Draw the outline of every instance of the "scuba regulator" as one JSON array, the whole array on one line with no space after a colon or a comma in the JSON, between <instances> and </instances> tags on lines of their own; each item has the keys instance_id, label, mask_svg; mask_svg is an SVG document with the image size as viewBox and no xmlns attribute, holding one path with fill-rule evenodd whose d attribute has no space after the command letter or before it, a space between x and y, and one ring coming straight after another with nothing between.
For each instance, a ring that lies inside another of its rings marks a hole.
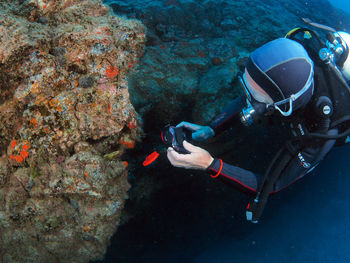
<instances>
[{"instance_id":1,"label":"scuba regulator","mask_svg":"<svg viewBox=\"0 0 350 263\"><path fill-rule=\"evenodd\" d=\"M293 108L293 102L301 95L297 94L294 94L287 98L277 102L268 104L266 103L257 101L250 92L245 82L243 74L239 73L237 76L243 89L244 93L246 97L246 107L243 108L240 113L240 120L245 126L249 126L253 124L257 120L261 118L262 116L267 115L271 113L275 110L279 111L283 116L290 116L292 112ZM282 105L289 106L288 111L283 111L280 107Z\"/></svg>"},{"instance_id":2,"label":"scuba regulator","mask_svg":"<svg viewBox=\"0 0 350 263\"><path fill-rule=\"evenodd\" d=\"M320 59L326 63L330 63L335 64L340 68L342 68L346 59L348 55L349 51L346 45L343 41L342 41L340 36L335 36L335 34L330 32L326 35L327 40L326 43L326 47L322 48L319 52L319 55Z\"/></svg>"},{"instance_id":3,"label":"scuba regulator","mask_svg":"<svg viewBox=\"0 0 350 263\"><path fill-rule=\"evenodd\" d=\"M245 126L249 126L251 125L258 119L268 111L269 107L264 103L259 102L255 100L253 96L250 94L249 90L246 85L242 73L238 73L237 77L243 90L246 97L246 107L243 108L240 113L240 120Z\"/></svg>"}]
</instances>

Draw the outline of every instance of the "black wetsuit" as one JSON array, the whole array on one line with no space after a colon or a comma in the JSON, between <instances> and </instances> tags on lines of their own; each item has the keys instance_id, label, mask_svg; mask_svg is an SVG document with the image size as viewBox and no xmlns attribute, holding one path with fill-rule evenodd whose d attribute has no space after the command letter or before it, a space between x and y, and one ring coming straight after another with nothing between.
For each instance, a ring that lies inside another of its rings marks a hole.
<instances>
[{"instance_id":1,"label":"black wetsuit","mask_svg":"<svg viewBox=\"0 0 350 263\"><path fill-rule=\"evenodd\" d=\"M335 144L336 140L326 140L312 146L305 146L300 148L293 152L286 149L282 153L280 159L276 161L285 162L285 165L277 168L273 171L279 173L278 178L272 189L271 193L280 191L302 177L309 172L322 160ZM256 194L259 184L262 179L262 176L236 166L225 163L221 166L221 160L215 158L214 160L207 170L213 175L217 175L221 167L220 177L227 180L239 189L249 193ZM244 98L240 96L227 105L223 112L219 115L211 122L210 126L215 132L216 135L232 125L240 125L239 114L244 104ZM328 131L328 134L333 135L338 134L338 130L334 128Z\"/></svg>"}]
</instances>

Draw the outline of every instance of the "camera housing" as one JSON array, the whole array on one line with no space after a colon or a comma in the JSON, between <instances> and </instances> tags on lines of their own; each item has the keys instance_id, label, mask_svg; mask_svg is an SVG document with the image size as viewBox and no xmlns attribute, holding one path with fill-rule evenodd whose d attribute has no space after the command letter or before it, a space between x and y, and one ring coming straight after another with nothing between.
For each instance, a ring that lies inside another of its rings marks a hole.
<instances>
[{"instance_id":1,"label":"camera housing","mask_svg":"<svg viewBox=\"0 0 350 263\"><path fill-rule=\"evenodd\" d=\"M168 147L172 147L173 149L179 153L184 154L190 154L190 152L185 149L183 145L183 141L185 140L187 141L191 139L191 131L182 127L177 127L169 125L168 125L163 128L163 129L161 133L161 137L163 142L166 146L168 149Z\"/></svg>"}]
</instances>

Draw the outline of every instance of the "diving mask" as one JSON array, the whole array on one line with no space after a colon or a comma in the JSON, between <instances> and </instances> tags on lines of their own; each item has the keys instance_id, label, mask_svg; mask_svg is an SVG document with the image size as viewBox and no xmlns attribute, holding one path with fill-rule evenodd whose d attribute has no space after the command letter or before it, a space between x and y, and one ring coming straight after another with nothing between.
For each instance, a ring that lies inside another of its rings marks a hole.
<instances>
[{"instance_id":1,"label":"diving mask","mask_svg":"<svg viewBox=\"0 0 350 263\"><path fill-rule=\"evenodd\" d=\"M287 117L291 115L293 110L293 102L297 99L312 85L312 81L310 79L308 85L305 85L305 87L297 93L293 94L289 97L281 100L277 102L267 103L261 102L256 99L251 92L246 83L244 74L240 73L238 75L239 82L243 90L246 97L246 107L243 108L240 114L240 118L242 123L247 126L251 125L254 121L258 119L262 116L268 114L266 113L271 112L276 109L282 116Z\"/></svg>"},{"instance_id":2,"label":"diving mask","mask_svg":"<svg viewBox=\"0 0 350 263\"><path fill-rule=\"evenodd\" d=\"M243 74L239 72L238 76L239 82L244 92L246 99L246 107L244 107L241 111L240 115L240 119L243 124L247 126L250 126L257 119L258 119L266 112L267 108L267 104L257 101L251 93L244 80Z\"/></svg>"}]
</instances>

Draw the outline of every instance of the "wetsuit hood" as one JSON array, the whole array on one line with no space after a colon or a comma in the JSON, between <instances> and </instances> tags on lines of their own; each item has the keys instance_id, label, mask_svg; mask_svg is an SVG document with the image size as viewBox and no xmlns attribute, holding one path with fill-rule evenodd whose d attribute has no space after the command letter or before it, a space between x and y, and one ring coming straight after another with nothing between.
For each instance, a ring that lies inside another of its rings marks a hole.
<instances>
[{"instance_id":1,"label":"wetsuit hood","mask_svg":"<svg viewBox=\"0 0 350 263\"><path fill-rule=\"evenodd\" d=\"M276 102L287 99L293 96L293 111L307 104L312 97L314 85L313 76L314 76L313 63L307 52L302 45L295 41L284 38L280 38L269 42L256 50L250 56L246 65L246 70L258 85ZM284 105L286 111L288 109L288 104Z\"/></svg>"}]
</instances>

